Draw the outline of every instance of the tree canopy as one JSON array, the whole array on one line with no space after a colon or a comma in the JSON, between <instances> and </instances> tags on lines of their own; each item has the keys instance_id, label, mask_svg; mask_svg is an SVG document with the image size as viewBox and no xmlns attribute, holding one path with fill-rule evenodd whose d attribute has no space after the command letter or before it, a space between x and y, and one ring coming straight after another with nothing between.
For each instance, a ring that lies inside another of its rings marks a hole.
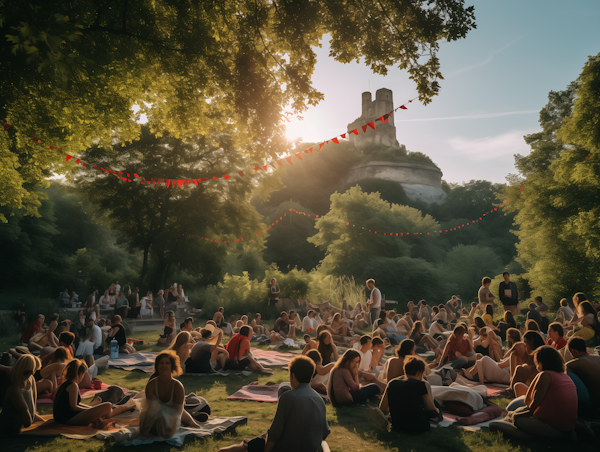
<instances>
[{"instance_id":1,"label":"tree canopy","mask_svg":"<svg viewBox=\"0 0 600 452\"><path fill-rule=\"evenodd\" d=\"M518 260L522 263L535 294L551 297L551 302L579 291L594 297L600 296L600 280L595 272L589 270L600 266L600 226L598 222L600 215L600 136L597 131L600 112L600 55L590 57L577 81L573 83L563 92L550 92L549 102L540 113L541 132L527 136L526 141L533 147L529 156L516 156L516 162L521 178L515 176L503 195L511 199L505 208L516 213L515 221L519 226Z\"/></svg>"},{"instance_id":2,"label":"tree canopy","mask_svg":"<svg viewBox=\"0 0 600 452\"><path fill-rule=\"evenodd\" d=\"M255 161L285 150L284 116L297 115L323 97L310 83L316 60L314 48L329 36L332 58L345 63L361 59L376 73L385 74L393 65L407 71L418 89L421 101L426 103L439 92L441 75L437 52L440 42L461 39L474 27L474 7L465 7L463 0L334 0L323 2L308 0L247 0L240 2L184 0L93 0L15 2L0 0L0 25L4 39L0 40L0 55L3 76L0 82L0 117L12 126L7 130L0 130L0 205L34 214L39 206L38 190L52 172L62 172L65 153L76 154L93 144L108 145L117 133L120 143L132 142L139 137L138 114L147 113L152 132L179 137L200 134L210 137L218 135L226 126L233 125L235 146Z\"/></svg>"}]
</instances>

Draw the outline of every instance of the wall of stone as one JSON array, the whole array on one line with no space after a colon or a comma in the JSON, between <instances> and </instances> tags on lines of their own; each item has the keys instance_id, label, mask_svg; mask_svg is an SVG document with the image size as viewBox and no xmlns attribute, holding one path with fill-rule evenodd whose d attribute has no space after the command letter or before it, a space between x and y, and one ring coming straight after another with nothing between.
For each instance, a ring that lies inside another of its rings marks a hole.
<instances>
[{"instance_id":1,"label":"wall of stone","mask_svg":"<svg viewBox=\"0 0 600 452\"><path fill-rule=\"evenodd\" d=\"M376 178L398 182L404 184L410 184L427 185L432 187L441 188L441 179L443 174L438 168L421 164L407 163L402 163L383 161L372 161L367 163L355 166L349 172L345 181L351 183L368 178Z\"/></svg>"}]
</instances>

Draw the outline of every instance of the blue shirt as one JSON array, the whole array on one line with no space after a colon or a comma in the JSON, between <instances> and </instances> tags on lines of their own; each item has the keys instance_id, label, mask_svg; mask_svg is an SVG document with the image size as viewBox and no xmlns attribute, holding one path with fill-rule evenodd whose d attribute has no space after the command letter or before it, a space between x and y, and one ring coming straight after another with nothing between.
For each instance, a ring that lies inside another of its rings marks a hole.
<instances>
[{"instance_id":1,"label":"blue shirt","mask_svg":"<svg viewBox=\"0 0 600 452\"><path fill-rule=\"evenodd\" d=\"M326 417L326 407L322 397L313 390L308 383L301 383L295 389L282 394L279 400L275 416L268 431L268 441L276 443L272 452L316 452L320 449L322 441L326 439L330 432Z\"/></svg>"}]
</instances>

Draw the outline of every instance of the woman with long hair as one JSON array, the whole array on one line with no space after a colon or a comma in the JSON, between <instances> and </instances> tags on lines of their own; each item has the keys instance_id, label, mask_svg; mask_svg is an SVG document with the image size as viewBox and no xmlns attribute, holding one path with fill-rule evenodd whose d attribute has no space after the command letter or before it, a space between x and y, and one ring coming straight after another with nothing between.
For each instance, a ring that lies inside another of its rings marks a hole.
<instances>
[{"instance_id":1,"label":"woman with long hair","mask_svg":"<svg viewBox=\"0 0 600 452\"><path fill-rule=\"evenodd\" d=\"M511 380L510 387L514 392L517 397L524 395L527 391L527 389L538 372L533 359L534 351L545 344L541 335L535 331L528 331L524 334L523 341L525 347L527 362L514 367L511 361Z\"/></svg>"},{"instance_id":2,"label":"woman with long hair","mask_svg":"<svg viewBox=\"0 0 600 452\"><path fill-rule=\"evenodd\" d=\"M132 400L123 405L113 407L111 403L107 402L98 404L94 406L82 404L79 389L79 383L83 380L88 368L84 360L74 359L65 366L64 381L58 389L54 401L53 409L54 419L57 423L61 424L85 426L92 424L96 427L101 428L103 419L110 418L136 407Z\"/></svg>"},{"instance_id":3,"label":"woman with long hair","mask_svg":"<svg viewBox=\"0 0 600 452\"><path fill-rule=\"evenodd\" d=\"M179 360L183 373L185 373L185 367L187 359L190 357L190 351L194 344L190 333L186 331L181 331L176 337L172 343L167 349L175 352L179 358Z\"/></svg>"},{"instance_id":4,"label":"woman with long hair","mask_svg":"<svg viewBox=\"0 0 600 452\"><path fill-rule=\"evenodd\" d=\"M158 339L158 343L163 344L170 344L176 336L175 325L175 315L173 311L167 311L165 314L165 319L164 323L163 332Z\"/></svg>"},{"instance_id":5,"label":"woman with long hair","mask_svg":"<svg viewBox=\"0 0 600 452\"><path fill-rule=\"evenodd\" d=\"M600 333L600 325L599 325L597 313L589 301L580 301L576 303L578 316L577 320L572 321L570 326L580 325L582 327L575 331L572 335L580 337L586 341L592 339ZM574 301L575 303L575 296Z\"/></svg>"},{"instance_id":6,"label":"woman with long hair","mask_svg":"<svg viewBox=\"0 0 600 452\"><path fill-rule=\"evenodd\" d=\"M437 341L432 337L428 334L424 332L424 327L422 321L415 321L412 329L409 334L408 338L413 340L417 346L427 346L432 349L436 349L439 345Z\"/></svg>"},{"instance_id":7,"label":"woman with long hair","mask_svg":"<svg viewBox=\"0 0 600 452\"><path fill-rule=\"evenodd\" d=\"M318 336L318 345L317 349L322 357L324 367L331 362L337 362L339 358L337 348L333 342L333 339L329 331L326 330L321 332Z\"/></svg>"},{"instance_id":8,"label":"woman with long hair","mask_svg":"<svg viewBox=\"0 0 600 452\"><path fill-rule=\"evenodd\" d=\"M23 427L29 427L32 423L43 420L36 412L37 390L34 375L41 367L41 363L38 358L30 354L25 354L18 358L14 365L10 370L10 384L6 392L0 414L0 436L7 435L19 434Z\"/></svg>"},{"instance_id":9,"label":"woman with long hair","mask_svg":"<svg viewBox=\"0 0 600 452\"><path fill-rule=\"evenodd\" d=\"M332 368L330 378L328 384L328 395L334 407L360 404L364 404L369 400L375 400L381 391L380 387L374 383L361 387L359 381L358 370L361 357L358 351L353 349L348 349Z\"/></svg>"},{"instance_id":10,"label":"woman with long hair","mask_svg":"<svg viewBox=\"0 0 600 452\"><path fill-rule=\"evenodd\" d=\"M351 331L349 329L347 324L343 320L340 313L335 313L332 320L330 327L333 334L340 335L345 337L350 335Z\"/></svg>"},{"instance_id":11,"label":"woman with long hair","mask_svg":"<svg viewBox=\"0 0 600 452\"><path fill-rule=\"evenodd\" d=\"M499 321L497 326L499 330L498 333L499 337L504 341L506 340L506 333L509 328L516 328L517 326L516 322L514 319L513 313L508 309L504 314L503 320Z\"/></svg>"},{"instance_id":12,"label":"woman with long hair","mask_svg":"<svg viewBox=\"0 0 600 452\"><path fill-rule=\"evenodd\" d=\"M140 411L140 437L147 437L158 436L164 438L171 438L177 431L181 423L188 426L197 428L201 427L184 408L185 400L185 390L183 384L175 378L183 373L177 354L172 350L165 350L157 355L154 366L154 371L145 389L145 399L142 399Z\"/></svg>"},{"instance_id":13,"label":"woman with long hair","mask_svg":"<svg viewBox=\"0 0 600 452\"><path fill-rule=\"evenodd\" d=\"M551 346L545 345L536 349L532 356L537 373L525 395L525 406L509 414L503 421L490 423L490 431L499 431L511 438L522 440L537 438L551 440L567 440L571 437L577 418L578 401L576 387L572 379L567 375L564 360L558 351Z\"/></svg>"},{"instance_id":14,"label":"woman with long hair","mask_svg":"<svg viewBox=\"0 0 600 452\"><path fill-rule=\"evenodd\" d=\"M378 379L383 382L386 383L393 379L404 375L404 364L406 356L416 355L415 349L417 344L411 339L403 339L394 352L395 356L388 359L379 375ZM429 367L427 367L425 376L430 373Z\"/></svg>"},{"instance_id":15,"label":"woman with long hair","mask_svg":"<svg viewBox=\"0 0 600 452\"><path fill-rule=\"evenodd\" d=\"M325 366L322 365L322 359L321 355L318 350L309 350L306 354L315 364L315 371L312 379L310 384L312 388L320 394L327 395L327 386L332 368L335 366L335 363L330 363Z\"/></svg>"},{"instance_id":16,"label":"woman with long hair","mask_svg":"<svg viewBox=\"0 0 600 452\"><path fill-rule=\"evenodd\" d=\"M110 346L110 342L114 339L116 340L119 346L119 352L125 354L131 354L136 353L136 349L132 345L128 344L125 329L122 323L122 318L118 315L114 315L111 322L111 328L106 341Z\"/></svg>"}]
</instances>

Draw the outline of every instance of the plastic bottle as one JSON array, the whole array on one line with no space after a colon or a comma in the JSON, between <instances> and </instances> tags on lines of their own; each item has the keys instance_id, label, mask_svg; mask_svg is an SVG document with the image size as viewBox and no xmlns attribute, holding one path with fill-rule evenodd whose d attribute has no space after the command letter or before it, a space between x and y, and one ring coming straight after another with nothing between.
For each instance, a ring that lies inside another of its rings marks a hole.
<instances>
[{"instance_id":1,"label":"plastic bottle","mask_svg":"<svg viewBox=\"0 0 600 452\"><path fill-rule=\"evenodd\" d=\"M113 359L117 359L119 356L119 346L117 341L113 338L110 344L110 358Z\"/></svg>"}]
</instances>

